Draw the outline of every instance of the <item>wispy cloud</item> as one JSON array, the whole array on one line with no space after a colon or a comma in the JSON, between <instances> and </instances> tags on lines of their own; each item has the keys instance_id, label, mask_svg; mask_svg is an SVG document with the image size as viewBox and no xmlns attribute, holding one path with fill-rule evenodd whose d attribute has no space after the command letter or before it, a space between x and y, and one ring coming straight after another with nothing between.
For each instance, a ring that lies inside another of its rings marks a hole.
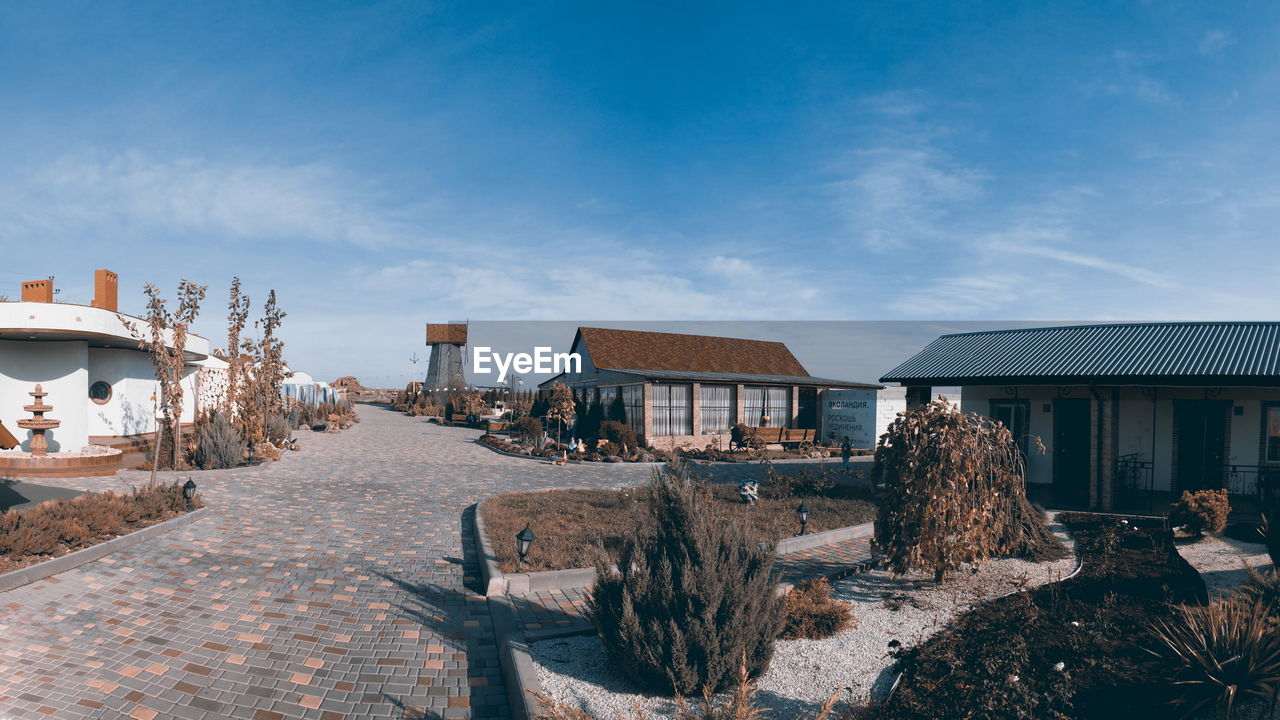
<instances>
[{"instance_id":1,"label":"wispy cloud","mask_svg":"<svg viewBox=\"0 0 1280 720\"><path fill-rule=\"evenodd\" d=\"M1178 103L1178 99L1162 80L1147 71L1152 58L1125 51L1115 51L1112 55L1112 61L1106 76L1093 85L1109 95L1131 97L1148 103L1164 105Z\"/></svg>"},{"instance_id":2,"label":"wispy cloud","mask_svg":"<svg viewBox=\"0 0 1280 720\"><path fill-rule=\"evenodd\" d=\"M937 143L946 129L919 122L902 124L902 118L920 114L919 100L890 95L870 104L886 125L877 141L850 152L837 170L844 178L828 184L827 189L845 221L847 231L867 249L880 252L938 240L948 216L958 207L980 199L987 173L959 162Z\"/></svg>"},{"instance_id":3,"label":"wispy cloud","mask_svg":"<svg viewBox=\"0 0 1280 720\"><path fill-rule=\"evenodd\" d=\"M66 156L20 175L0 177L4 191L0 204L8 218L0 233L11 236L27 233L59 235L120 229L134 233L166 232L215 235L226 240L282 240L345 244L366 248L396 246L421 237L421 232L401 210L378 207L375 190L366 190L337 170L321 163L289 164L220 161L197 157L159 159L136 151L105 156L85 155Z\"/></svg>"},{"instance_id":4,"label":"wispy cloud","mask_svg":"<svg viewBox=\"0 0 1280 720\"><path fill-rule=\"evenodd\" d=\"M1229 31L1222 29L1211 29L1204 33L1199 40L1197 44L1197 50L1199 54L1207 56L1211 55L1215 55L1236 42L1235 38Z\"/></svg>"},{"instance_id":5,"label":"wispy cloud","mask_svg":"<svg viewBox=\"0 0 1280 720\"><path fill-rule=\"evenodd\" d=\"M985 249L989 252L1036 257L1067 265L1090 269L1118 276L1153 287L1172 288L1178 286L1173 280L1161 274L1139 266L1116 261L1102 257L1028 241L1024 238L1018 241L1012 241L1003 239L986 242Z\"/></svg>"}]
</instances>

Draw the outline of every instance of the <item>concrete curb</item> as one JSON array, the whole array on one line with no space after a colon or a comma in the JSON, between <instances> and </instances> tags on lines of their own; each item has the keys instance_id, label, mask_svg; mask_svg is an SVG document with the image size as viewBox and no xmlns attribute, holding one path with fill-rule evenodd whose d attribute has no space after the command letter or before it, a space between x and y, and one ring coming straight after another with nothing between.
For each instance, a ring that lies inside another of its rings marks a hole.
<instances>
[{"instance_id":1,"label":"concrete curb","mask_svg":"<svg viewBox=\"0 0 1280 720\"><path fill-rule=\"evenodd\" d=\"M498 567L495 554L488 538L483 517L482 508L484 500L474 505L474 517L473 528L475 535L476 546L480 553L480 564L486 597L491 597L507 594L508 584L505 577Z\"/></svg>"},{"instance_id":2,"label":"concrete curb","mask_svg":"<svg viewBox=\"0 0 1280 720\"><path fill-rule=\"evenodd\" d=\"M183 515L74 552L0 575L0 592L11 590L66 571L96 560L154 537L201 519L209 513L210 508L205 507Z\"/></svg>"},{"instance_id":3,"label":"concrete curb","mask_svg":"<svg viewBox=\"0 0 1280 720\"><path fill-rule=\"evenodd\" d=\"M508 702L513 720L534 720L544 712L543 706L532 693L543 692L536 671L531 659L525 637L517 631L516 613L508 596L498 595L487 598L499 652L499 659L507 690Z\"/></svg>"},{"instance_id":4,"label":"concrete curb","mask_svg":"<svg viewBox=\"0 0 1280 720\"><path fill-rule=\"evenodd\" d=\"M775 545L775 554L780 557L821 546L833 544L851 539L867 537L874 535L874 523L864 523L859 525L848 526L827 531L780 539Z\"/></svg>"}]
</instances>

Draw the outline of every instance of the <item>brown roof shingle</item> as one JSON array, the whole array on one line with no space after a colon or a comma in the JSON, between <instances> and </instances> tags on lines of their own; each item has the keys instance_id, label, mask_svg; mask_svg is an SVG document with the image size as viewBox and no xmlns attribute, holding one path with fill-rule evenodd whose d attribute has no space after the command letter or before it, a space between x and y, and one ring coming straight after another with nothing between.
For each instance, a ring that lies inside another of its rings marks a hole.
<instances>
[{"instance_id":1,"label":"brown roof shingle","mask_svg":"<svg viewBox=\"0 0 1280 720\"><path fill-rule=\"evenodd\" d=\"M580 327L578 331L580 340L586 347L594 366L601 369L652 370L792 376L809 376L808 372L783 343L766 341L686 334Z\"/></svg>"}]
</instances>

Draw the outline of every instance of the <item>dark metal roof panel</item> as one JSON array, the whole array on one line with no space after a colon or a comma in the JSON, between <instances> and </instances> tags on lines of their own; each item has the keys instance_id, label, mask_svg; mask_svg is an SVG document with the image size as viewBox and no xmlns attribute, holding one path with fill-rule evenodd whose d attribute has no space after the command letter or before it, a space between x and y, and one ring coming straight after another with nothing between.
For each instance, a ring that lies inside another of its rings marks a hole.
<instances>
[{"instance_id":1,"label":"dark metal roof panel","mask_svg":"<svg viewBox=\"0 0 1280 720\"><path fill-rule=\"evenodd\" d=\"M1266 322L1136 323L1036 328L943 335L927 345L922 351L880 378L884 382L943 384L947 379L968 381L1042 378L1083 380L1133 378L1153 379L1280 378L1280 323Z\"/></svg>"}]
</instances>

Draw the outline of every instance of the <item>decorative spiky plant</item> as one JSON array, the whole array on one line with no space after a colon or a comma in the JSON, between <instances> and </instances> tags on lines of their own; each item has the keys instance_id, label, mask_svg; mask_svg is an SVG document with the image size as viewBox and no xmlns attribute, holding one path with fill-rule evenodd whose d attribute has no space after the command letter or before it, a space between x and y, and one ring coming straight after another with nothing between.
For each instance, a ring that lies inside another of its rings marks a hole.
<instances>
[{"instance_id":1,"label":"decorative spiky plant","mask_svg":"<svg viewBox=\"0 0 1280 720\"><path fill-rule=\"evenodd\" d=\"M1154 621L1151 628L1159 646L1151 652L1170 664L1169 680L1175 696L1174 702L1186 718L1215 707L1220 708L1228 719L1239 704L1248 700L1273 701L1280 692L1280 633L1276 632L1266 604L1231 597L1213 601L1207 606L1180 606L1171 619Z\"/></svg>"}]
</instances>

